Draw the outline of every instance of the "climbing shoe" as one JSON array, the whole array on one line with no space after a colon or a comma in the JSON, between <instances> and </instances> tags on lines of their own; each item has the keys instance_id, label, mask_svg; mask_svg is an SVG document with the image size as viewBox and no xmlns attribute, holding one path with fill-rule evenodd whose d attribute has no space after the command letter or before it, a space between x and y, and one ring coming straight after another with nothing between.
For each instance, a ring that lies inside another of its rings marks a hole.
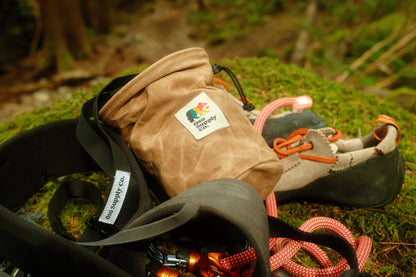
<instances>
[{"instance_id":1,"label":"climbing shoe","mask_svg":"<svg viewBox=\"0 0 416 277\"><path fill-rule=\"evenodd\" d=\"M294 132L285 139L279 138L274 141L273 146L275 151L283 163L284 172L274 189L278 204L297 201L306 201L333 204L341 206L363 207L376 207L385 205L393 201L401 189L404 178L404 164L403 159L397 148L397 144L400 139L400 129L393 119L385 115L381 115L374 121L372 132L364 137L347 140L341 138L341 131L328 127L315 130L311 129L300 129ZM376 122L383 122L379 127L374 127Z\"/></svg>"}]
</instances>

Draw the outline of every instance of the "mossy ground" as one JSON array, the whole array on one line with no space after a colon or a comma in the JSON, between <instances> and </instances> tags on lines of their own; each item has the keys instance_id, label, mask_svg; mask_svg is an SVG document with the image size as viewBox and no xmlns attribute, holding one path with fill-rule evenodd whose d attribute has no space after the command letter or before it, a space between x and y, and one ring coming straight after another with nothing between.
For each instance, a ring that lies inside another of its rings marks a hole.
<instances>
[{"instance_id":1,"label":"mossy ground","mask_svg":"<svg viewBox=\"0 0 416 277\"><path fill-rule=\"evenodd\" d=\"M380 208L362 209L345 209L341 207L318 204L296 203L279 206L279 216L290 223L298 226L309 218L316 216L327 216L332 217L344 224L357 236L366 235L373 239L373 249L365 269L375 276L413 276L416 269L416 130L413 126L416 121L415 115L394 103L318 77L300 68L283 64L276 59L266 58L248 58L232 60L215 61L232 69L239 79L247 95L259 110L278 97L293 96L306 94L312 97L314 103L312 111L321 116L327 125L337 127L348 137L352 138L370 132L373 120L380 114L386 114L395 118L402 131L402 139L398 146L405 160L406 174L401 194L390 204ZM0 143L28 129L53 121L77 117L84 102L94 96L105 84L92 87L89 91L75 93L71 99L56 102L46 109L36 110L16 116L14 120L0 125ZM90 205L84 206L83 201L76 201L67 206L62 216L64 224L72 234L78 235L88 215L93 213L94 207ZM30 212L46 211L49 199L57 186L57 182L50 182L27 202L25 209ZM99 183L103 192L108 186L107 179L99 173L89 177ZM50 230L48 221L45 216L39 224ZM309 258L300 256L298 260L302 263L313 263ZM142 65L127 73L139 72L147 65ZM227 80L226 74L218 76Z\"/></svg>"}]
</instances>

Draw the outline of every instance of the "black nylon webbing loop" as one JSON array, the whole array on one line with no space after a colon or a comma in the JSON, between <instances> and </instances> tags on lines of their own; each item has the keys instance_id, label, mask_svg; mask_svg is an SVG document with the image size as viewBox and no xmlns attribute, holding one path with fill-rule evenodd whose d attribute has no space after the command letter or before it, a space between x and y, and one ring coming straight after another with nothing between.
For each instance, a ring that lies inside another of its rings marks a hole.
<instances>
[{"instance_id":1,"label":"black nylon webbing loop","mask_svg":"<svg viewBox=\"0 0 416 277\"><path fill-rule=\"evenodd\" d=\"M86 102L83 107L77 128L77 137L80 143L95 161L113 181L117 171L128 172L131 176L129 181L128 188L124 201L115 222L112 226L120 228L130 220L133 215L139 215L153 206L149 194L149 190L144 175L133 154L128 147L117 134L113 134L113 131L103 126L100 121L98 113L102 105L118 90L136 75L129 75L120 78L116 78L101 91L98 96ZM89 222L94 226L103 226L103 230L110 229L107 223L97 221L103 211L101 209L92 220L97 222Z\"/></svg>"},{"instance_id":2,"label":"black nylon webbing loop","mask_svg":"<svg viewBox=\"0 0 416 277\"><path fill-rule=\"evenodd\" d=\"M48 208L48 216L52 227L56 233L69 239L74 241L76 240L64 227L60 218L60 214L64 208L67 201L73 198L81 198L89 200L93 204L100 210L103 203L100 192L96 186L91 183L78 180L73 180L62 183L55 192L49 203Z\"/></svg>"}]
</instances>

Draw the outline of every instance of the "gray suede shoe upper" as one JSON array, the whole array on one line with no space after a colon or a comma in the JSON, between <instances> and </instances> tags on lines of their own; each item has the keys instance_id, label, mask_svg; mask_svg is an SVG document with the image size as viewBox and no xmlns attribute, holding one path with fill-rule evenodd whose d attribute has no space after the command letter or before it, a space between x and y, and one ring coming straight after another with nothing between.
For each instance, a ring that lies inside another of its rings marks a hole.
<instances>
[{"instance_id":1,"label":"gray suede shoe upper","mask_svg":"<svg viewBox=\"0 0 416 277\"><path fill-rule=\"evenodd\" d=\"M275 187L274 190L278 192L299 189L316 180L336 172L345 170L378 155L384 155L393 151L396 147L396 143L399 133L395 126L385 123L377 128L371 133L363 137L349 140L341 139L337 139L331 142L331 138L335 137L337 133L336 129L328 127L315 130L307 130L305 135L301 136L301 138L283 149L277 149L278 152L282 150L284 154L288 150L297 151L293 149L305 148L306 150L301 151L288 155L281 159L284 169L284 173ZM382 137L381 141L375 137ZM335 186L340 184L333 184Z\"/></svg>"}]
</instances>

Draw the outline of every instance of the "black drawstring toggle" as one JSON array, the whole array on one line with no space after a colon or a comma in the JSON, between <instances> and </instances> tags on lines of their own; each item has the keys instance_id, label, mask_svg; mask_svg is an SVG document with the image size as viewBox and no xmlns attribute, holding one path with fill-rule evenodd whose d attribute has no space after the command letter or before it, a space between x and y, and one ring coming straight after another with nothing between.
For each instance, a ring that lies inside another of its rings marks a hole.
<instances>
[{"instance_id":1,"label":"black drawstring toggle","mask_svg":"<svg viewBox=\"0 0 416 277\"><path fill-rule=\"evenodd\" d=\"M233 82L240 96L241 100L243 104L243 109L247 111L255 110L255 106L251 103L249 103L238 80L238 79L232 71L228 68L217 64L213 64L212 67L214 74L218 74L219 72L224 71L229 75Z\"/></svg>"}]
</instances>

